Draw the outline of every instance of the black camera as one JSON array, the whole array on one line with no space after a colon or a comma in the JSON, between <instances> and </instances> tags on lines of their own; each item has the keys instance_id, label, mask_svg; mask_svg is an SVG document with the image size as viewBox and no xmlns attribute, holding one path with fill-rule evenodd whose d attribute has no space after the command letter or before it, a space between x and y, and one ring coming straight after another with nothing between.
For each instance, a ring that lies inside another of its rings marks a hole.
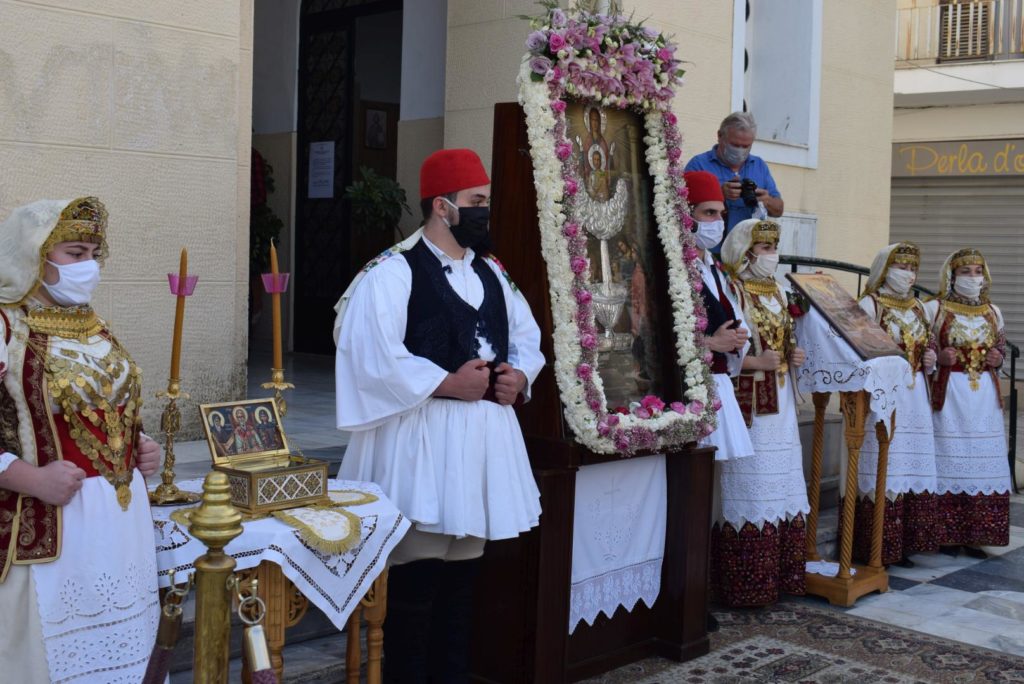
<instances>
[{"instance_id":1,"label":"black camera","mask_svg":"<svg viewBox=\"0 0 1024 684\"><path fill-rule=\"evenodd\" d=\"M758 204L758 200L756 194L757 187L756 182L748 178L743 178L741 181L741 192L740 197L746 206L754 209Z\"/></svg>"}]
</instances>

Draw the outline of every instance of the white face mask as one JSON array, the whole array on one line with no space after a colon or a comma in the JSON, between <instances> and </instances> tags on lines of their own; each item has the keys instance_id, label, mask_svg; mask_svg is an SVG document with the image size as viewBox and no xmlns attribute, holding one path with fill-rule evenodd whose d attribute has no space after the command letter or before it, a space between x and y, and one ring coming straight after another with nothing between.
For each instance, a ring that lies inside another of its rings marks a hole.
<instances>
[{"instance_id":1,"label":"white face mask","mask_svg":"<svg viewBox=\"0 0 1024 684\"><path fill-rule=\"evenodd\" d=\"M757 278L766 278L773 277L778 266L779 262L779 255L777 254L762 254L757 256L750 264L749 269L752 275Z\"/></svg>"},{"instance_id":2,"label":"white face mask","mask_svg":"<svg viewBox=\"0 0 1024 684\"><path fill-rule=\"evenodd\" d=\"M984 283L984 276L955 276L954 291L964 297L971 299L975 299L980 296Z\"/></svg>"},{"instance_id":3,"label":"white face mask","mask_svg":"<svg viewBox=\"0 0 1024 684\"><path fill-rule=\"evenodd\" d=\"M94 290L100 281L100 267L97 261L91 259L70 264L57 264L48 260L46 262L58 270L59 278L56 284L49 284L44 281L43 285L52 299L59 305L64 306L86 305L90 302Z\"/></svg>"},{"instance_id":4,"label":"white face mask","mask_svg":"<svg viewBox=\"0 0 1024 684\"><path fill-rule=\"evenodd\" d=\"M697 229L695 235L696 246L700 249L705 250L711 249L717 245L723 239L725 225L722 219L706 222L696 222Z\"/></svg>"},{"instance_id":5,"label":"white face mask","mask_svg":"<svg viewBox=\"0 0 1024 684\"><path fill-rule=\"evenodd\" d=\"M911 287L916 281L916 273L909 270L890 268L887 272L885 279L886 285L897 294L904 295L908 293Z\"/></svg>"}]
</instances>

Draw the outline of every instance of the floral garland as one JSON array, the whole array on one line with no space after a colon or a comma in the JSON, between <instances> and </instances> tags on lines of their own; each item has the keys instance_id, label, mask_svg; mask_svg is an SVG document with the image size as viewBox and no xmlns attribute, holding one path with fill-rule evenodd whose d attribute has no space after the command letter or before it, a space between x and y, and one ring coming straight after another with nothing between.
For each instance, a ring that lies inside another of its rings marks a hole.
<instances>
[{"instance_id":1,"label":"floral garland","mask_svg":"<svg viewBox=\"0 0 1024 684\"><path fill-rule=\"evenodd\" d=\"M579 12L572 17L549 3L546 15L534 21L519 76L519 100L525 112L534 173L543 255L548 267L554 328L555 370L567 421L581 444L596 452L630 455L638 451L674 447L703 438L715 430L718 402L710 370L712 358L702 336L708 323L699 294L702 284L687 204L677 118L670 110L671 100L683 74L674 55L677 47L656 31L621 17ZM598 336L589 286L590 268L585 230L575 218L575 197L583 184L571 159L573 146L567 137L566 97L637 111L644 115L646 159L654 185L653 206L659 237L666 254L678 363L686 380L685 402L666 402L652 395L609 412L597 363Z\"/></svg>"}]
</instances>

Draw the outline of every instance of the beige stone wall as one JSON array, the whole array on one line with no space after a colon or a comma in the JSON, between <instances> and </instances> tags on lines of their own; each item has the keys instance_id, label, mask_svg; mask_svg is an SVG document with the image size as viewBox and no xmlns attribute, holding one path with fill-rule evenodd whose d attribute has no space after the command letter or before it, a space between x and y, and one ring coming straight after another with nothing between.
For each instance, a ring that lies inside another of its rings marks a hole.
<instances>
[{"instance_id":1,"label":"beige stone wall","mask_svg":"<svg viewBox=\"0 0 1024 684\"><path fill-rule=\"evenodd\" d=\"M869 264L876 251L888 239L890 152L892 139L894 6L888 1L835 2L823 1L820 137L818 166L814 169L772 164L771 169L786 202L786 211L817 215L817 256ZM492 104L516 99L515 80L529 26L514 16L537 13L534 3L524 0L450 0L447 64L445 146L468 146L477 149L489 165L492 136ZM684 156L706 151L714 142L718 124L731 109L733 3L692 0L623 0L624 9L675 36L687 71L686 82L674 104L684 138Z\"/></svg>"},{"instance_id":2,"label":"beige stone wall","mask_svg":"<svg viewBox=\"0 0 1024 684\"><path fill-rule=\"evenodd\" d=\"M909 142L959 139L963 140L1012 138L1024 136L1024 103L974 105L905 109L895 108L893 122L893 142Z\"/></svg>"},{"instance_id":3,"label":"beige stone wall","mask_svg":"<svg viewBox=\"0 0 1024 684\"><path fill-rule=\"evenodd\" d=\"M164 274L177 270L179 248L189 247L191 272L200 276L199 285L186 310L182 384L196 403L241 397L245 388L250 110L252 49L252 0L141 2L130 0L0 0L0 25L4 30L0 59L0 218L18 205L44 197L99 196L109 206L111 253L94 303L144 370L147 424L155 433L161 404L151 397L167 382L174 306ZM197 435L194 403L185 403L186 437Z\"/></svg>"},{"instance_id":4,"label":"beige stone wall","mask_svg":"<svg viewBox=\"0 0 1024 684\"><path fill-rule=\"evenodd\" d=\"M431 153L443 147L445 142L445 122L442 117L426 119L404 120L398 122L398 150L396 179L407 193L407 203L412 211L412 215L404 215L400 224L401 229L406 237L420 226L422 216L419 206L419 171L423 161Z\"/></svg>"}]
</instances>

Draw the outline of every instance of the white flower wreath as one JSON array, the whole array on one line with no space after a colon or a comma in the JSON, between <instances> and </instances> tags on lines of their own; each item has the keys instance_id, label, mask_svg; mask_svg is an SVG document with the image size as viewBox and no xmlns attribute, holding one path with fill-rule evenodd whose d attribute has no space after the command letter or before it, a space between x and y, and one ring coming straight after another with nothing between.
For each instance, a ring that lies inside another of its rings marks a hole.
<instances>
[{"instance_id":1,"label":"white flower wreath","mask_svg":"<svg viewBox=\"0 0 1024 684\"><path fill-rule=\"evenodd\" d=\"M629 455L642 450L663 450L701 439L715 429L718 404L710 371L711 357L702 337L707 321L698 292L704 286L698 270L682 172L680 138L670 103L682 74L674 57L676 46L658 32L620 16L606 16L580 11L570 17L552 5L545 16L535 20L519 75L519 100L525 113L534 174L543 254L548 269L554 331L555 372L567 420L578 441L593 452ZM566 137L566 98L640 112L644 115L646 159L653 182L653 212L668 265L668 278L678 363L685 381L685 401L668 404L650 395L621 412L609 412L598 367L597 340L591 297L585 233L576 217L574 198L581 185L571 162L572 144Z\"/></svg>"}]
</instances>

